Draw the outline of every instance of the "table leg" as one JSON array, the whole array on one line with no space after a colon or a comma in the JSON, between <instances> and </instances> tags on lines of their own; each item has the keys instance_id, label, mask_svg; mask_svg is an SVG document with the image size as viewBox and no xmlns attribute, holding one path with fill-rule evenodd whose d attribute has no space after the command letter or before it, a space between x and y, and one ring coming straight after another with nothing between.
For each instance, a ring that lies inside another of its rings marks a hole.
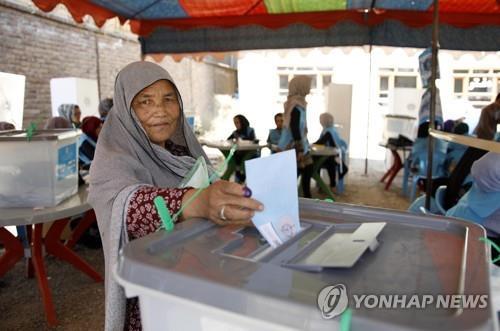
<instances>
[{"instance_id":1,"label":"table leg","mask_svg":"<svg viewBox=\"0 0 500 331\"><path fill-rule=\"evenodd\" d=\"M48 323L50 326L54 326L58 324L56 316L55 309L53 304L51 292L48 284L46 272L43 260L42 251L42 235L43 223L35 224L35 228L33 236L32 249L32 261L42 298L45 310Z\"/></svg>"},{"instance_id":2,"label":"table leg","mask_svg":"<svg viewBox=\"0 0 500 331\"><path fill-rule=\"evenodd\" d=\"M61 234L69 220L69 218L55 221L49 230L46 236L44 241L47 253L48 253L57 257L72 264L76 268L83 272L96 281L99 282L103 281L102 276L70 249L63 244L60 239Z\"/></svg>"},{"instance_id":3,"label":"table leg","mask_svg":"<svg viewBox=\"0 0 500 331\"><path fill-rule=\"evenodd\" d=\"M331 200L335 201L333 194L328 185L325 184L320 175L321 167L324 163L329 157L330 156L322 156L314 159L313 166L313 176L312 174L313 179L317 182L320 187L328 196Z\"/></svg>"},{"instance_id":4,"label":"table leg","mask_svg":"<svg viewBox=\"0 0 500 331\"><path fill-rule=\"evenodd\" d=\"M394 171L395 169L395 165L394 150L391 149L391 153L393 156L393 162L391 166L386 172L380 180L380 182L384 182L386 178L390 176ZM396 154L398 154L397 151ZM398 156L399 158L399 155Z\"/></svg>"},{"instance_id":5,"label":"table leg","mask_svg":"<svg viewBox=\"0 0 500 331\"><path fill-rule=\"evenodd\" d=\"M394 159L392 169L391 167L392 171L389 177L385 187L385 190L388 190L393 180L399 171L402 167L402 161L397 150L391 150Z\"/></svg>"},{"instance_id":6,"label":"table leg","mask_svg":"<svg viewBox=\"0 0 500 331\"><path fill-rule=\"evenodd\" d=\"M13 268L15 264L23 258L24 254L23 246L19 240L2 226L0 229L0 240L3 244L5 249L5 253L0 257L0 277L4 275L8 271Z\"/></svg>"},{"instance_id":7,"label":"table leg","mask_svg":"<svg viewBox=\"0 0 500 331\"><path fill-rule=\"evenodd\" d=\"M72 232L71 237L67 242L67 243L64 245L70 249L74 248L74 247L78 241L87 229L95 222L96 222L96 217L95 213L93 209L87 211L76 227Z\"/></svg>"}]
</instances>

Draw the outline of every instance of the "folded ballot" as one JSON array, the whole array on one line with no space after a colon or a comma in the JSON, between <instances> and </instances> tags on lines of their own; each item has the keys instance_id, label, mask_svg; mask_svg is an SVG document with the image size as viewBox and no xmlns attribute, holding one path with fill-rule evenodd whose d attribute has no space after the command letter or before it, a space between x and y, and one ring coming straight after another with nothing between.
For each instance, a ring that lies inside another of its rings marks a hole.
<instances>
[{"instance_id":1,"label":"folded ballot","mask_svg":"<svg viewBox=\"0 0 500 331\"><path fill-rule=\"evenodd\" d=\"M277 247L290 238L296 235L300 230L298 200L296 159L295 150L291 150L274 154L267 157L249 160L245 162L246 181L248 186L253 192L252 197L264 204L264 210L261 212L257 212L253 218L253 223L262 235L272 247Z\"/></svg>"}]
</instances>

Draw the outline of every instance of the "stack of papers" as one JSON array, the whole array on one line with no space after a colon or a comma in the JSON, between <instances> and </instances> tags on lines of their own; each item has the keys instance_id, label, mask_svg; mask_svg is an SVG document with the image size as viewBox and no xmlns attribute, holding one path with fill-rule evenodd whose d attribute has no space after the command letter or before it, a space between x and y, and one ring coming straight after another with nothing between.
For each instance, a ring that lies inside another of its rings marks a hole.
<instances>
[{"instance_id":1,"label":"stack of papers","mask_svg":"<svg viewBox=\"0 0 500 331\"><path fill-rule=\"evenodd\" d=\"M296 157L295 150L291 150L273 154L267 157L249 160L245 162L245 168L247 185L253 192L252 197L260 202L264 205L264 211L256 213L253 219L254 224L261 234L273 248L278 246L298 233L300 228L298 201L297 178Z\"/></svg>"}]
</instances>

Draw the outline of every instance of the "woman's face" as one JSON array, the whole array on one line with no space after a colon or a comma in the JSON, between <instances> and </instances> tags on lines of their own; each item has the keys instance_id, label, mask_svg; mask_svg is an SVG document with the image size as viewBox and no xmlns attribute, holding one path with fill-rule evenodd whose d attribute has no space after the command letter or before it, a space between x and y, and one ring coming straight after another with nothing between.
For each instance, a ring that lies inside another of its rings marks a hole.
<instances>
[{"instance_id":1,"label":"woman's face","mask_svg":"<svg viewBox=\"0 0 500 331\"><path fill-rule=\"evenodd\" d=\"M235 126L237 130L241 130L241 123L239 118L235 117L233 120Z\"/></svg>"},{"instance_id":2,"label":"woman's face","mask_svg":"<svg viewBox=\"0 0 500 331\"><path fill-rule=\"evenodd\" d=\"M77 107L79 106L75 107L72 113L72 121L75 123L80 123L81 117L81 111L79 107Z\"/></svg>"},{"instance_id":3,"label":"woman's face","mask_svg":"<svg viewBox=\"0 0 500 331\"><path fill-rule=\"evenodd\" d=\"M152 142L161 146L165 146L165 142L172 136L176 129L180 113L180 107L175 88L171 83L165 80L160 80L147 87L137 94L132 101L132 107L147 135Z\"/></svg>"}]
</instances>

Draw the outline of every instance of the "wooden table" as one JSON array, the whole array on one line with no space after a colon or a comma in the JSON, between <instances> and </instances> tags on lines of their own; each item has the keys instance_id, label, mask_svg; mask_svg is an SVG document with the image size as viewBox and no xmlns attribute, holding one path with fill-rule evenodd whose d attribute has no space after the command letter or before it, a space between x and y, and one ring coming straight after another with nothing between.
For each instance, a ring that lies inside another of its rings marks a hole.
<instances>
[{"instance_id":1,"label":"wooden table","mask_svg":"<svg viewBox=\"0 0 500 331\"><path fill-rule=\"evenodd\" d=\"M255 152L259 151L263 148L269 146L266 144L254 143L250 141L240 141L236 143L236 151L245 152L242 159L242 164L245 161L254 157ZM234 143L231 141L209 141L200 139L200 143L208 147L215 148L219 149L226 159L229 155L229 153ZM233 157L229 162L226 170L221 178L227 181L235 171L237 166L235 162Z\"/></svg>"},{"instance_id":2,"label":"wooden table","mask_svg":"<svg viewBox=\"0 0 500 331\"><path fill-rule=\"evenodd\" d=\"M102 276L71 250L81 234L95 219L95 215L91 207L87 202L88 186L79 187L78 193L54 207L37 209L29 208L0 208L0 240L5 244L6 252L0 259L0 277L13 267L25 254L29 261L28 265L33 267L41 294L48 323L51 326L57 325L56 315L48 282L42 254L43 245L46 252L68 262L97 282L103 281ZM32 234L26 254L20 241L3 227L12 226L25 226ZM72 216L78 215L84 213L84 217L73 233L71 238L65 245L61 241L60 236ZM54 222L46 235L42 237L43 223ZM29 268L28 275L33 277L33 272Z\"/></svg>"}]
</instances>

